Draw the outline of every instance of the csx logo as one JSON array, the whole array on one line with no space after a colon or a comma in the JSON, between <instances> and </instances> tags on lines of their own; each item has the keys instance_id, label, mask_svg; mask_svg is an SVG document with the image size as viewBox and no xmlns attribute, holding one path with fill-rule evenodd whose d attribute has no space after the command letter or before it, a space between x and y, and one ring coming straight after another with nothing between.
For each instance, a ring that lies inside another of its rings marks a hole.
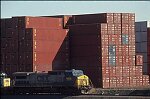
<instances>
[{"instance_id":1,"label":"csx logo","mask_svg":"<svg viewBox=\"0 0 150 99\"><path fill-rule=\"evenodd\" d=\"M66 77L66 80L72 80L71 77Z\"/></svg>"}]
</instances>

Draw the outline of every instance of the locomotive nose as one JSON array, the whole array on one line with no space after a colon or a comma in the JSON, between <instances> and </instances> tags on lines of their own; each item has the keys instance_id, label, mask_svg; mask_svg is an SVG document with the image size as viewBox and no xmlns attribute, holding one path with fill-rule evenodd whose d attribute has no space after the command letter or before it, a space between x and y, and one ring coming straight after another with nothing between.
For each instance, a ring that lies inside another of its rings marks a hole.
<instances>
[{"instance_id":1,"label":"locomotive nose","mask_svg":"<svg viewBox=\"0 0 150 99\"><path fill-rule=\"evenodd\" d=\"M76 83L79 89L81 86L89 86L89 80L88 76L84 75L77 77L77 79Z\"/></svg>"}]
</instances>

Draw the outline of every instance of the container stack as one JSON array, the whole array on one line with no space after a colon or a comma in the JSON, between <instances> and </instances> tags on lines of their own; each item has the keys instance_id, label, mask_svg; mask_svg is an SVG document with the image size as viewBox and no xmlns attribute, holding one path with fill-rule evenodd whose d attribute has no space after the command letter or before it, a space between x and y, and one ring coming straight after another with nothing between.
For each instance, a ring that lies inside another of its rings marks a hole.
<instances>
[{"instance_id":1,"label":"container stack","mask_svg":"<svg viewBox=\"0 0 150 99\"><path fill-rule=\"evenodd\" d=\"M71 59L70 57L71 68L80 69L84 70L84 71L91 79L95 87L110 88L118 88L139 87L145 85L147 86L149 84L148 80L149 80L148 75L144 76L143 76L142 72L143 58L141 55L135 55L135 15L131 13L106 13L102 14L79 15L77 15L73 16L73 25L69 27L70 35L70 46L71 54L70 52Z\"/></svg>"},{"instance_id":2,"label":"container stack","mask_svg":"<svg viewBox=\"0 0 150 99\"><path fill-rule=\"evenodd\" d=\"M11 27L12 22L11 24L11 19L1 19L1 69L2 71L6 71L6 72L8 75L13 73L15 70L16 72L16 70L18 66L18 40L17 42L18 36L18 31L15 29L11 28L12 26Z\"/></svg>"},{"instance_id":3,"label":"container stack","mask_svg":"<svg viewBox=\"0 0 150 99\"><path fill-rule=\"evenodd\" d=\"M150 28L144 27L144 25L136 25L136 40L135 37L135 14L131 13L102 13L100 14L95 14L79 15L67 16L63 15L57 16L31 17L13 17L9 19L1 19L1 70L9 75L10 75L14 72L18 71L22 72L45 71L73 69L79 69L83 70L86 75L88 75L92 82L95 87L108 88L128 88L149 87L149 76L147 75L143 75L147 69L146 65L150 65L150 39L149 41ZM137 48L135 52L135 44ZM150 75L150 66L149 68L149 73Z\"/></svg>"},{"instance_id":4,"label":"container stack","mask_svg":"<svg viewBox=\"0 0 150 99\"><path fill-rule=\"evenodd\" d=\"M147 30L147 21L142 21L144 22L136 22L135 25L135 30L136 34L135 32L136 38L136 53L142 55L143 55L143 72L144 74L148 74L148 70L147 72L148 68L148 65L147 52L148 51L147 48L148 37L146 36L148 35Z\"/></svg>"},{"instance_id":5,"label":"container stack","mask_svg":"<svg viewBox=\"0 0 150 99\"><path fill-rule=\"evenodd\" d=\"M9 75L10 75L14 72L19 71L23 72L40 71L44 71L59 70L68 69L69 67L69 40L67 34L68 36L68 29L64 29L65 24L64 23L67 19L60 18L44 17L12 17L14 18L6 19L1 19L1 36L2 43L1 41L2 47L1 53L2 59L2 71L4 71Z\"/></svg>"},{"instance_id":6,"label":"container stack","mask_svg":"<svg viewBox=\"0 0 150 99\"><path fill-rule=\"evenodd\" d=\"M147 55L148 57L148 73L150 76L150 27L149 27L147 28L148 36L148 51L147 49L148 53ZM150 22L149 25L150 26Z\"/></svg>"}]
</instances>

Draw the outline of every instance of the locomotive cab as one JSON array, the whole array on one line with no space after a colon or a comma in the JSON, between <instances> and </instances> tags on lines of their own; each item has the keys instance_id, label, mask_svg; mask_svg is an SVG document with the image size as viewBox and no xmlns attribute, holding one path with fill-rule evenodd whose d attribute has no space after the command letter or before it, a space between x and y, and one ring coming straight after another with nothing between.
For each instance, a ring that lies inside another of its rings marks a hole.
<instances>
[{"instance_id":1,"label":"locomotive cab","mask_svg":"<svg viewBox=\"0 0 150 99\"><path fill-rule=\"evenodd\" d=\"M0 79L1 88L2 87L10 87L10 86L11 83L10 78L8 78L6 73L1 73L0 76L1 81Z\"/></svg>"},{"instance_id":2,"label":"locomotive cab","mask_svg":"<svg viewBox=\"0 0 150 99\"><path fill-rule=\"evenodd\" d=\"M82 93L86 93L91 87L90 80L88 76L84 75L83 71L81 70L77 70L73 69L71 70L66 70L65 72L65 76L68 81L72 81L73 82L75 87L79 89L81 92Z\"/></svg>"}]
</instances>

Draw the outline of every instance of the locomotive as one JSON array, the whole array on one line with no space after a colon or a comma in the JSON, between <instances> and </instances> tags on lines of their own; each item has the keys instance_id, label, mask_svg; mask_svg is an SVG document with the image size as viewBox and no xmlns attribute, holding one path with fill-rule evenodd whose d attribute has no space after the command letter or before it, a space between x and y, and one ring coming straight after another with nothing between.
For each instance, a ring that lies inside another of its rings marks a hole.
<instances>
[{"instance_id":1,"label":"locomotive","mask_svg":"<svg viewBox=\"0 0 150 99\"><path fill-rule=\"evenodd\" d=\"M73 70L57 71L49 71L48 73L42 72L17 72L13 73L12 85L11 88L12 90L8 92L10 92L14 94L23 94L30 93L28 94L46 93L54 93L71 94L87 94L90 89L92 88L92 84L88 76L83 74L83 72L82 70L78 70L72 69Z\"/></svg>"},{"instance_id":2,"label":"locomotive","mask_svg":"<svg viewBox=\"0 0 150 99\"><path fill-rule=\"evenodd\" d=\"M6 73L0 73L0 82L1 88L8 87L10 87L10 82L11 84L10 79L11 78L8 78Z\"/></svg>"}]
</instances>

